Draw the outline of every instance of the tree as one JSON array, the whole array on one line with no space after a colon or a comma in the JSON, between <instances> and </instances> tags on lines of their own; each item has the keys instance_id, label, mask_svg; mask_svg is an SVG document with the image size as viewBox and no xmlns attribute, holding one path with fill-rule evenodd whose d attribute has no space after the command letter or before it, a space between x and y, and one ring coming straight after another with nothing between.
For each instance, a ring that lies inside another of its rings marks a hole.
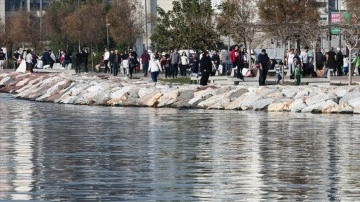
<instances>
[{"instance_id":1,"label":"tree","mask_svg":"<svg viewBox=\"0 0 360 202\"><path fill-rule=\"evenodd\" d=\"M95 3L93 4L87 4L81 5L79 9L76 10L65 18L63 24L61 28L67 37L71 42L76 43L92 45L101 42L105 36L105 11L102 4Z\"/></svg>"},{"instance_id":2,"label":"tree","mask_svg":"<svg viewBox=\"0 0 360 202\"><path fill-rule=\"evenodd\" d=\"M343 38L347 47L349 50L349 59L351 60L352 59L351 57L352 49L356 47L360 41L360 26L358 25L343 25L341 26L342 34ZM350 61L349 64L349 76L348 85L351 85L352 83L352 62Z\"/></svg>"},{"instance_id":3,"label":"tree","mask_svg":"<svg viewBox=\"0 0 360 202\"><path fill-rule=\"evenodd\" d=\"M217 18L217 27L222 35L230 35L237 43L243 42L246 44L248 36L248 31L252 32L253 28L252 24L254 20L255 13L253 11L253 7L255 4L255 0L227 0L222 3L219 7L221 11L220 15Z\"/></svg>"},{"instance_id":4,"label":"tree","mask_svg":"<svg viewBox=\"0 0 360 202\"><path fill-rule=\"evenodd\" d=\"M173 10L166 12L162 9L158 8L159 15L158 24L153 35L151 36L151 40L155 43L158 49L165 50L171 48L180 48L198 50L216 49L216 45L219 40L219 34L215 31L214 15L214 11L212 8L210 0L197 1L191 0L180 0L178 1L173 1Z\"/></svg>"},{"instance_id":5,"label":"tree","mask_svg":"<svg viewBox=\"0 0 360 202\"><path fill-rule=\"evenodd\" d=\"M345 0L345 3L348 11L352 12L351 13L356 15L358 19L359 17L360 19L360 1L358 0Z\"/></svg>"},{"instance_id":6,"label":"tree","mask_svg":"<svg viewBox=\"0 0 360 202\"><path fill-rule=\"evenodd\" d=\"M316 8L316 0L298 0L294 1L284 0L259 0L258 2L259 16L262 22L266 25L264 30L269 35L282 41L284 53L286 48L285 45L289 40L299 39L303 34L303 30L308 26L317 26L319 18L318 12ZM285 82L283 78L282 83Z\"/></svg>"},{"instance_id":7,"label":"tree","mask_svg":"<svg viewBox=\"0 0 360 202\"><path fill-rule=\"evenodd\" d=\"M40 43L39 32L39 22L37 18L32 14L28 12L21 11L17 11L15 15L11 16L10 16L8 20L12 22L6 26L6 32L8 36L7 40L9 44L20 47L21 46L22 47L26 46L34 48L36 50Z\"/></svg>"},{"instance_id":8,"label":"tree","mask_svg":"<svg viewBox=\"0 0 360 202\"><path fill-rule=\"evenodd\" d=\"M254 39L256 31L258 26L254 23L254 19L255 13L253 12L253 8L256 4L256 0L229 0L222 2L219 7L221 11L220 15L217 17L217 27L221 34L226 35L230 35L237 43L244 42L246 48L251 51L251 45ZM248 63L250 68L252 67L251 63L251 59L252 58L248 57Z\"/></svg>"},{"instance_id":9,"label":"tree","mask_svg":"<svg viewBox=\"0 0 360 202\"><path fill-rule=\"evenodd\" d=\"M134 44L137 38L143 31L143 24L140 18L142 9L138 0L117 0L112 2L113 3L110 9L107 14L108 23L109 23L110 34L112 38L118 45L123 46L130 46Z\"/></svg>"},{"instance_id":10,"label":"tree","mask_svg":"<svg viewBox=\"0 0 360 202\"><path fill-rule=\"evenodd\" d=\"M65 32L68 28L64 26L66 17L74 12L75 6L74 8L74 4L70 4L66 2L65 2L56 1L52 2L50 7L46 10L46 14L44 16L44 25L45 29L44 30L46 33L43 40L50 40L50 45L52 46L56 46L57 48L64 47L68 47L69 43L69 41Z\"/></svg>"}]
</instances>

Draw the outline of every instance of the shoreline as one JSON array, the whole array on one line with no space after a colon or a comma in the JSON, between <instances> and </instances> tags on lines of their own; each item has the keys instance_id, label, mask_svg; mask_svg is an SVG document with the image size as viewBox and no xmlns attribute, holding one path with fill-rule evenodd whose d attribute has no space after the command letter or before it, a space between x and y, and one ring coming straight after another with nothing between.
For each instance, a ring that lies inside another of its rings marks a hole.
<instances>
[{"instance_id":1,"label":"shoreline","mask_svg":"<svg viewBox=\"0 0 360 202\"><path fill-rule=\"evenodd\" d=\"M221 84L204 86L185 84L174 84L162 82L155 84L148 81L149 77L137 79L129 79L126 77L118 77L99 75L73 75L62 73L57 73L47 74L43 73L23 74L14 72L0 73L0 92L14 94L16 98L36 101L41 102L51 102L63 104L86 105L113 106L131 106L138 107L171 108L213 109L224 110L243 110L275 112L329 113L356 114L360 114L360 86L315 86L284 86L280 85L266 86L247 86L242 83L238 86Z\"/></svg>"}]
</instances>

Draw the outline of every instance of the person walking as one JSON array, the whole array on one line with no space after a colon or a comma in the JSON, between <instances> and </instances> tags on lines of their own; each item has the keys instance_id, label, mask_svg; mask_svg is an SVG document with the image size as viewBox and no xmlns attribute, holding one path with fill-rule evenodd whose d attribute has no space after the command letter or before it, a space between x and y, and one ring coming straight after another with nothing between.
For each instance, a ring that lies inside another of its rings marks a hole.
<instances>
[{"instance_id":1,"label":"person walking","mask_svg":"<svg viewBox=\"0 0 360 202\"><path fill-rule=\"evenodd\" d=\"M336 69L337 67L336 58L336 54L333 50L333 48L331 48L329 52L327 54L327 58L326 65L327 63L327 68L332 69L335 76Z\"/></svg>"},{"instance_id":2,"label":"person walking","mask_svg":"<svg viewBox=\"0 0 360 202\"><path fill-rule=\"evenodd\" d=\"M128 76L129 72L129 55L127 50L124 50L126 51L122 54L121 59L122 60L121 63L122 68L123 72L124 77L125 76Z\"/></svg>"},{"instance_id":3,"label":"person walking","mask_svg":"<svg viewBox=\"0 0 360 202\"><path fill-rule=\"evenodd\" d=\"M118 50L115 50L112 58L112 66L113 70L112 71L114 76L117 76L119 69L119 65L121 61L121 58L119 52L118 54Z\"/></svg>"},{"instance_id":4,"label":"person walking","mask_svg":"<svg viewBox=\"0 0 360 202\"><path fill-rule=\"evenodd\" d=\"M180 73L181 76L186 77L186 74L188 73L186 73L188 65L189 65L189 60L185 51L183 51L181 57Z\"/></svg>"},{"instance_id":5,"label":"person walking","mask_svg":"<svg viewBox=\"0 0 360 202\"><path fill-rule=\"evenodd\" d=\"M151 77L152 81L156 83L157 81L158 76L159 72L163 71L162 70L161 65L159 61L155 56L154 54L151 54L151 58L149 62L149 70L147 70L151 73Z\"/></svg>"},{"instance_id":6,"label":"person walking","mask_svg":"<svg viewBox=\"0 0 360 202\"><path fill-rule=\"evenodd\" d=\"M220 61L219 50L216 50L214 54L212 55L211 59L214 67L211 73L211 76L215 76L217 71L219 70Z\"/></svg>"},{"instance_id":7,"label":"person walking","mask_svg":"<svg viewBox=\"0 0 360 202\"><path fill-rule=\"evenodd\" d=\"M144 51L141 56L140 59L141 62L144 75L144 77L147 77L149 65L150 57L149 52L148 54L147 50L144 50Z\"/></svg>"},{"instance_id":8,"label":"person walking","mask_svg":"<svg viewBox=\"0 0 360 202\"><path fill-rule=\"evenodd\" d=\"M104 50L104 64L105 66L104 73L112 72L111 71L109 67L110 53L107 49L106 47Z\"/></svg>"},{"instance_id":9,"label":"person walking","mask_svg":"<svg viewBox=\"0 0 360 202\"><path fill-rule=\"evenodd\" d=\"M357 69L360 74L360 57L358 52L357 54L356 52L355 57L352 61L352 65L353 64L351 69L351 73L353 76L355 72L355 68Z\"/></svg>"},{"instance_id":10,"label":"person walking","mask_svg":"<svg viewBox=\"0 0 360 202\"><path fill-rule=\"evenodd\" d=\"M337 74L338 76L342 76L342 70L344 57L342 53L340 48L337 48L336 59L336 68Z\"/></svg>"},{"instance_id":11,"label":"person walking","mask_svg":"<svg viewBox=\"0 0 360 202\"><path fill-rule=\"evenodd\" d=\"M170 70L172 78L177 78L178 72L178 66L180 59L180 55L177 51L177 49L174 49L173 53L170 54L171 70Z\"/></svg>"},{"instance_id":12,"label":"person walking","mask_svg":"<svg viewBox=\"0 0 360 202\"><path fill-rule=\"evenodd\" d=\"M75 54L76 60L75 67L75 71L76 73L80 73L81 71L82 55L81 51L80 50Z\"/></svg>"},{"instance_id":13,"label":"person walking","mask_svg":"<svg viewBox=\"0 0 360 202\"><path fill-rule=\"evenodd\" d=\"M165 74L165 78L171 77L171 63L170 59L171 51L169 50L166 54L165 52L164 60L165 58L164 64Z\"/></svg>"},{"instance_id":14,"label":"person walking","mask_svg":"<svg viewBox=\"0 0 360 202\"><path fill-rule=\"evenodd\" d=\"M49 51L50 58L49 63L51 69L52 69L55 62L56 62L56 58L54 53L50 50Z\"/></svg>"},{"instance_id":15,"label":"person walking","mask_svg":"<svg viewBox=\"0 0 360 202\"><path fill-rule=\"evenodd\" d=\"M244 78L241 71L242 71L241 56L241 51L240 51L238 46L236 45L232 51L230 53L230 59L233 65L234 66L232 67L237 69L237 78L239 78L243 80L244 80Z\"/></svg>"},{"instance_id":16,"label":"person walking","mask_svg":"<svg viewBox=\"0 0 360 202\"><path fill-rule=\"evenodd\" d=\"M88 60L89 54L87 49L83 50L82 51L82 60L84 68L85 74L89 73L88 72L88 66L87 68L88 64Z\"/></svg>"},{"instance_id":17,"label":"person walking","mask_svg":"<svg viewBox=\"0 0 360 202\"><path fill-rule=\"evenodd\" d=\"M343 66L342 71L343 75L347 75L348 73L349 61L346 54L345 56L344 54L343 59Z\"/></svg>"},{"instance_id":18,"label":"person walking","mask_svg":"<svg viewBox=\"0 0 360 202\"><path fill-rule=\"evenodd\" d=\"M129 78L132 79L133 73L136 66L137 62L132 52L130 52L128 61L129 67Z\"/></svg>"},{"instance_id":19,"label":"person walking","mask_svg":"<svg viewBox=\"0 0 360 202\"><path fill-rule=\"evenodd\" d=\"M4 61L6 60L6 56L2 48L0 48L0 70L3 71L4 67Z\"/></svg>"},{"instance_id":20,"label":"person walking","mask_svg":"<svg viewBox=\"0 0 360 202\"><path fill-rule=\"evenodd\" d=\"M308 75L312 75L312 71L310 71L309 62L308 53L309 47L307 46L305 46L303 51L301 52L299 58L300 56L301 65L302 69L303 77Z\"/></svg>"},{"instance_id":21,"label":"person walking","mask_svg":"<svg viewBox=\"0 0 360 202\"><path fill-rule=\"evenodd\" d=\"M270 64L270 59L267 54L265 49L262 49L262 50L258 57L259 67L260 72L259 81L259 86L265 86L266 84L266 78Z\"/></svg>"},{"instance_id":22,"label":"person walking","mask_svg":"<svg viewBox=\"0 0 360 202\"><path fill-rule=\"evenodd\" d=\"M32 66L33 62L33 57L30 49L29 48L26 52L25 63L26 61L26 71L31 71L29 72L33 73L33 64Z\"/></svg>"},{"instance_id":23,"label":"person walking","mask_svg":"<svg viewBox=\"0 0 360 202\"><path fill-rule=\"evenodd\" d=\"M17 69L21 61L20 56L19 49L16 49L13 54L13 59L15 71Z\"/></svg>"},{"instance_id":24,"label":"person walking","mask_svg":"<svg viewBox=\"0 0 360 202\"><path fill-rule=\"evenodd\" d=\"M208 52L206 51L204 51L203 55L200 61L200 68L201 74L200 85L204 86L207 85L209 78L210 75L212 70L212 62Z\"/></svg>"}]
</instances>

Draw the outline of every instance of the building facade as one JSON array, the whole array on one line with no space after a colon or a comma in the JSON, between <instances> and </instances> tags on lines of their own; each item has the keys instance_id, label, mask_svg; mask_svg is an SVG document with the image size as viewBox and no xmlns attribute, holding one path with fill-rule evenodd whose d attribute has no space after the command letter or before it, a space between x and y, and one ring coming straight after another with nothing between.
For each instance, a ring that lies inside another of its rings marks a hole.
<instances>
[{"instance_id":1,"label":"building facade","mask_svg":"<svg viewBox=\"0 0 360 202\"><path fill-rule=\"evenodd\" d=\"M2 23L6 23L6 17L11 15L19 10L31 12L36 12L40 15L42 9L44 9L50 5L51 0L1 0L0 3L0 15L1 21Z\"/></svg>"}]
</instances>

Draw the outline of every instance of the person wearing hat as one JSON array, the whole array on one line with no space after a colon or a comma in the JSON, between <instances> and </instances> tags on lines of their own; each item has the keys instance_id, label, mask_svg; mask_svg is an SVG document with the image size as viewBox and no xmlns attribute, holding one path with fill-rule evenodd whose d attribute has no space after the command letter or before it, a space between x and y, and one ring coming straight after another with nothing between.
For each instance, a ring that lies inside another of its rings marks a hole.
<instances>
[{"instance_id":1,"label":"person wearing hat","mask_svg":"<svg viewBox=\"0 0 360 202\"><path fill-rule=\"evenodd\" d=\"M259 68L260 72L259 81L259 86L264 86L266 85L265 80L266 82L266 78L270 64L271 63L270 59L267 54L265 49L262 49L261 53L258 56Z\"/></svg>"}]
</instances>

